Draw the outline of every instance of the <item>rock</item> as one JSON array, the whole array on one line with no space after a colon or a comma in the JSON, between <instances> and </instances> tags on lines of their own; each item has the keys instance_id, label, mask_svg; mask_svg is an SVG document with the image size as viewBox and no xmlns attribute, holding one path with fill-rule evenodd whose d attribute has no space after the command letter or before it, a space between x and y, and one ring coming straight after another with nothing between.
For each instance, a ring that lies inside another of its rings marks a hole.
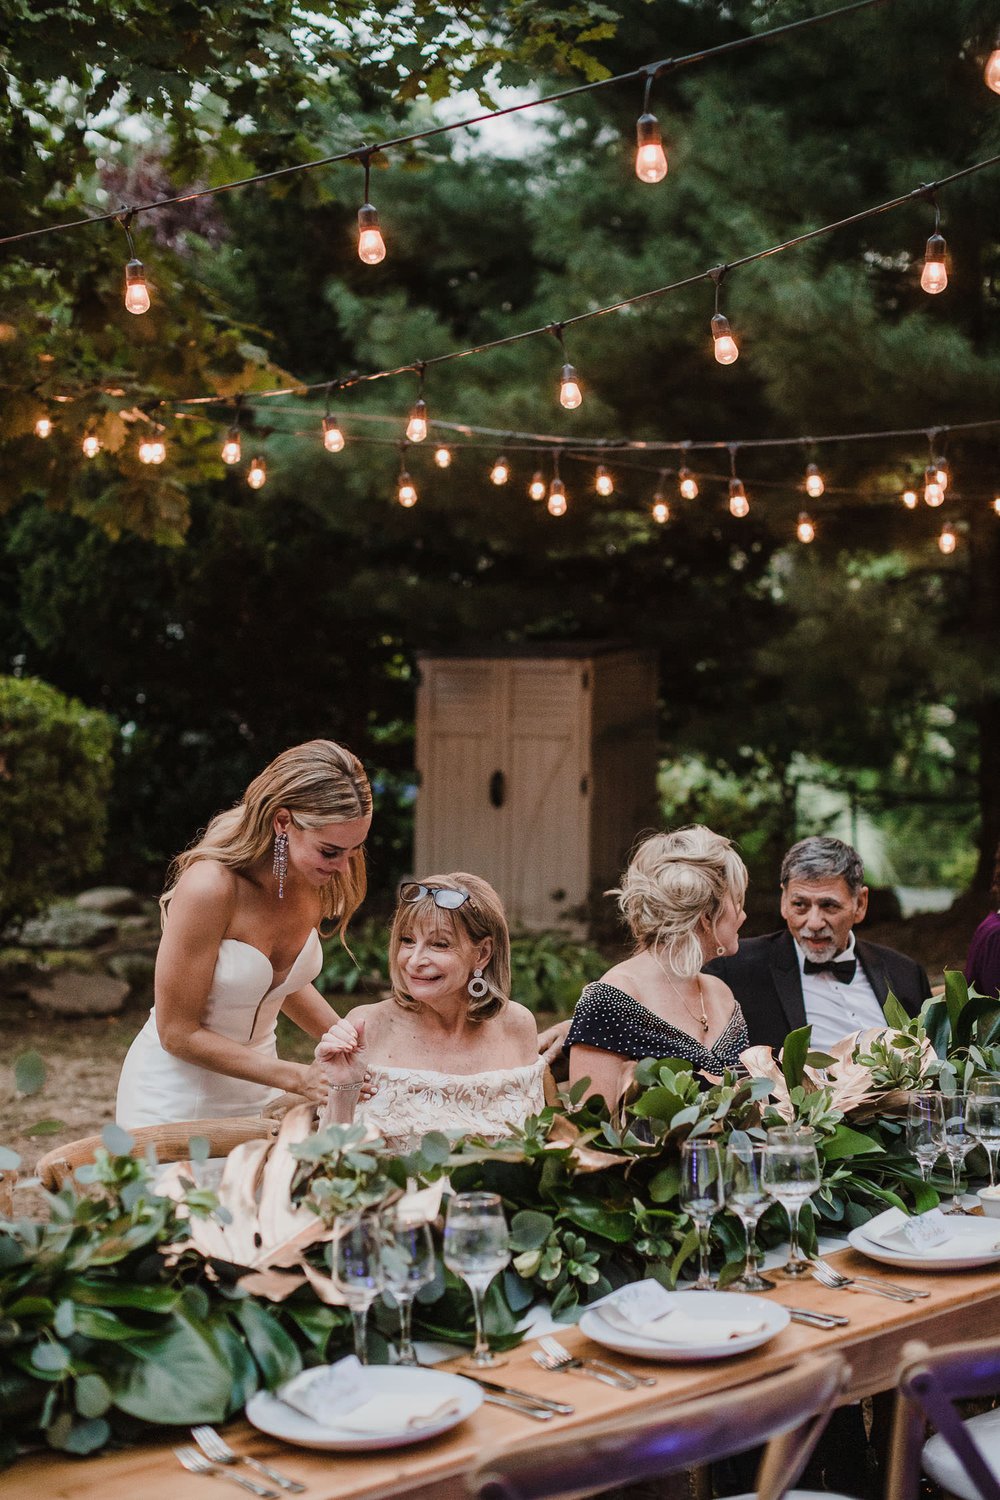
<instances>
[{"instance_id":1,"label":"rock","mask_svg":"<svg viewBox=\"0 0 1000 1500\"><path fill-rule=\"evenodd\" d=\"M128 951L115 954L108 958L106 966L110 973L127 984L134 995L148 994L152 991L155 963L155 954L139 951Z\"/></svg>"},{"instance_id":2,"label":"rock","mask_svg":"<svg viewBox=\"0 0 1000 1500\"><path fill-rule=\"evenodd\" d=\"M99 1016L114 1014L121 1010L129 993L129 985L123 980L103 973L82 974L64 970L52 976L48 982L35 981L28 990L29 1003L58 1015Z\"/></svg>"},{"instance_id":3,"label":"rock","mask_svg":"<svg viewBox=\"0 0 1000 1500\"><path fill-rule=\"evenodd\" d=\"M140 897L129 888L108 886L95 888L81 893L76 898L76 905L81 909L110 915L133 914L141 911L142 905Z\"/></svg>"},{"instance_id":4,"label":"rock","mask_svg":"<svg viewBox=\"0 0 1000 1500\"><path fill-rule=\"evenodd\" d=\"M20 945L34 949L54 948L61 949L94 947L114 937L117 925L113 918L69 904L54 906L41 915L26 922L18 936Z\"/></svg>"},{"instance_id":5,"label":"rock","mask_svg":"<svg viewBox=\"0 0 1000 1500\"><path fill-rule=\"evenodd\" d=\"M155 918L145 914L133 914L119 917L117 924L120 934L133 934L147 932L152 933L159 937L160 925L158 914Z\"/></svg>"}]
</instances>

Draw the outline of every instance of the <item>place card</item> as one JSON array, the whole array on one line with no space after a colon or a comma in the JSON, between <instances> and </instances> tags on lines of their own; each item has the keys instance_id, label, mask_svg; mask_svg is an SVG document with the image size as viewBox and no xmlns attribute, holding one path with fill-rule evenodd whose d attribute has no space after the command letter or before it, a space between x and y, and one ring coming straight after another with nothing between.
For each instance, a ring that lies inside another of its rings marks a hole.
<instances>
[{"instance_id":1,"label":"place card","mask_svg":"<svg viewBox=\"0 0 1000 1500\"><path fill-rule=\"evenodd\" d=\"M942 1244L951 1237L951 1229L945 1216L939 1208L934 1208L921 1214L910 1217L902 1227L903 1234L909 1243L920 1252Z\"/></svg>"}]
</instances>

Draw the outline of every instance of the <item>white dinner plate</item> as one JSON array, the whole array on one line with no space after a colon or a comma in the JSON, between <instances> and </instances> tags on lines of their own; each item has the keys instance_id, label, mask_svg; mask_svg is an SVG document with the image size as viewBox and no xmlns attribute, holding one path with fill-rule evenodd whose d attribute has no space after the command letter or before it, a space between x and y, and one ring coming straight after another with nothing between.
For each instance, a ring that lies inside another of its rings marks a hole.
<instances>
[{"instance_id":1,"label":"white dinner plate","mask_svg":"<svg viewBox=\"0 0 1000 1500\"><path fill-rule=\"evenodd\" d=\"M669 1344L614 1328L601 1317L600 1306L588 1309L580 1318L579 1327L586 1336L612 1350L662 1362L692 1362L723 1358L743 1353L763 1345L784 1329L790 1323L790 1313L782 1306L749 1294L722 1292L683 1292L666 1293L672 1307L704 1321L704 1338L696 1344ZM759 1322L763 1325L751 1333L732 1338L713 1337L712 1324L735 1319Z\"/></svg>"},{"instance_id":2,"label":"white dinner plate","mask_svg":"<svg viewBox=\"0 0 1000 1500\"><path fill-rule=\"evenodd\" d=\"M878 1234L900 1219L900 1210L891 1208L848 1233L848 1243L856 1250L868 1258L891 1267L930 1271L943 1271L974 1268L1000 1262L1000 1222L978 1217L949 1216L949 1230L956 1239L968 1241L968 1249L964 1250L949 1243L923 1250L898 1248L878 1242L870 1237L872 1232Z\"/></svg>"},{"instance_id":3,"label":"white dinner plate","mask_svg":"<svg viewBox=\"0 0 1000 1500\"><path fill-rule=\"evenodd\" d=\"M414 1428L401 1427L383 1433L360 1433L337 1425L335 1420L321 1424L286 1404L271 1392L259 1391L252 1396L246 1407L246 1416L252 1424L269 1435L295 1445L327 1451L359 1451L394 1448L423 1441L451 1429L478 1409L483 1400L483 1390L472 1381L451 1373L401 1366L365 1366L359 1374L360 1389L367 1396L381 1395L420 1396L443 1403L454 1398L458 1403L458 1410L431 1425Z\"/></svg>"}]
</instances>

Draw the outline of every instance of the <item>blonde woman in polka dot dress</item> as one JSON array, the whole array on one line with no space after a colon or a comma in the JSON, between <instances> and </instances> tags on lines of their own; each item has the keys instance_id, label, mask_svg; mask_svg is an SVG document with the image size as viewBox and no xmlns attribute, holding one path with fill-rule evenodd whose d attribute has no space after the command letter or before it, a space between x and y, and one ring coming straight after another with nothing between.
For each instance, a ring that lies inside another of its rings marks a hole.
<instances>
[{"instance_id":1,"label":"blonde woman in polka dot dress","mask_svg":"<svg viewBox=\"0 0 1000 1500\"><path fill-rule=\"evenodd\" d=\"M582 990L565 1045L570 1051L570 1082L589 1077L588 1094L600 1094L613 1109L630 1083L636 1061L645 1057L686 1059L708 1080L739 1066L739 1055L749 1044L745 1018L728 985L700 972L706 961L737 952L739 930L745 919L746 868L730 841L697 824L672 833L652 835L640 845L614 894L635 942L634 954Z\"/></svg>"}]
</instances>

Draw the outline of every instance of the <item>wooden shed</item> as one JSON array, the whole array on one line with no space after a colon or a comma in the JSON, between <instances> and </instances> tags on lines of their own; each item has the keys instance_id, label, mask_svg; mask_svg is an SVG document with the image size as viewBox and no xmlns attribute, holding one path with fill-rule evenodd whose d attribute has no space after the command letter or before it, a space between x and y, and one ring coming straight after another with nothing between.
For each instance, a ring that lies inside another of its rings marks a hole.
<instances>
[{"instance_id":1,"label":"wooden shed","mask_svg":"<svg viewBox=\"0 0 1000 1500\"><path fill-rule=\"evenodd\" d=\"M421 654L416 720L416 755L419 784L416 806L415 873L467 870L487 877L502 894L513 925L537 930L560 927L583 931L593 899L618 879L636 835L656 825L656 665L654 653L609 643L566 643L468 655Z\"/></svg>"}]
</instances>

